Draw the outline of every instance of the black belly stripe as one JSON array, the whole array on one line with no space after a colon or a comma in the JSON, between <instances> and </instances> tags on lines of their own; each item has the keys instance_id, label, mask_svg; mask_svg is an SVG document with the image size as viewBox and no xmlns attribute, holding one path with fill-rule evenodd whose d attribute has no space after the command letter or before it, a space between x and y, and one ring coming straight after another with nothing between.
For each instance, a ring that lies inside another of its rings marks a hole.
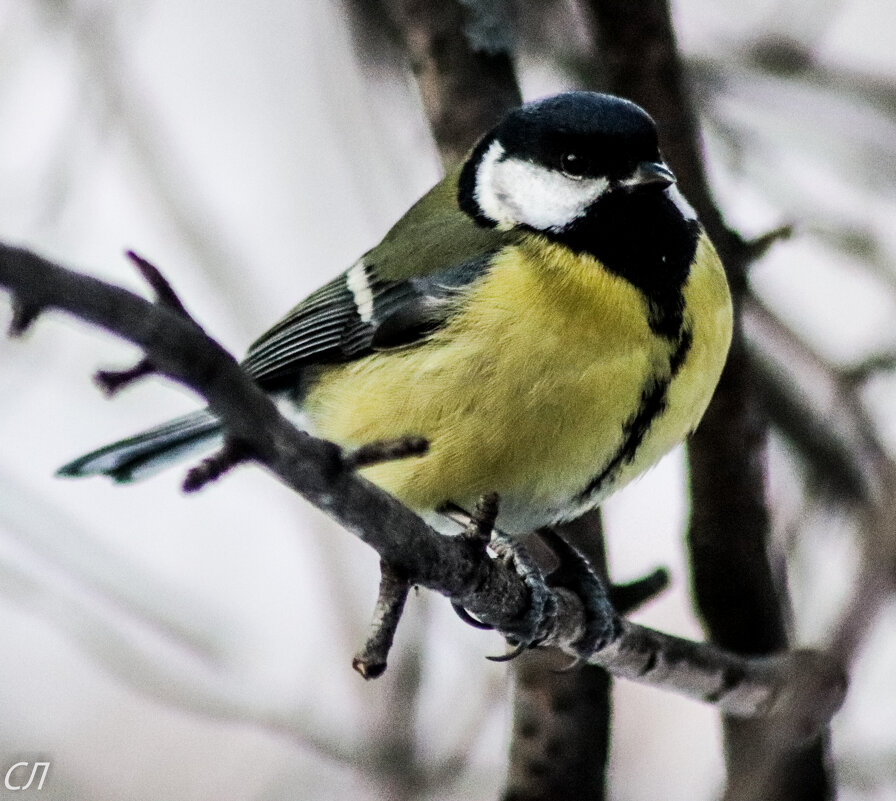
<instances>
[{"instance_id":1,"label":"black belly stripe","mask_svg":"<svg viewBox=\"0 0 896 801\"><path fill-rule=\"evenodd\" d=\"M669 375L658 379L654 378L648 381L642 392L640 403L637 412L622 425L623 440L616 452L602 470L592 478L578 495L578 501L584 501L602 488L607 481L612 479L621 467L633 461L640 446L654 421L666 410L668 389L672 381L682 366L691 347L693 336L690 327L685 327L678 333L678 341L674 351L669 356Z\"/></svg>"},{"instance_id":2,"label":"black belly stripe","mask_svg":"<svg viewBox=\"0 0 896 801\"><path fill-rule=\"evenodd\" d=\"M670 369L670 381L675 378L683 364L690 350L693 340L693 333L691 328L688 326L681 331L678 343L674 352L671 354L669 363Z\"/></svg>"}]
</instances>

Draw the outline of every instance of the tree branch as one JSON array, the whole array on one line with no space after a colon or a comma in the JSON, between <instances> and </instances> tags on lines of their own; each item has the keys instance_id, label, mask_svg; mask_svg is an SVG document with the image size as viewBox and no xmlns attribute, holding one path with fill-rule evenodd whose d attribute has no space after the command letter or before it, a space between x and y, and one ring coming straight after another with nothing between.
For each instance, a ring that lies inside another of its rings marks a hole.
<instances>
[{"instance_id":1,"label":"tree branch","mask_svg":"<svg viewBox=\"0 0 896 801\"><path fill-rule=\"evenodd\" d=\"M500 560L489 559L480 545L469 537L443 537L387 494L345 467L339 447L297 430L280 415L271 400L248 378L233 358L190 319L164 305L152 303L125 290L62 268L28 251L0 244L0 285L11 291L14 301L37 315L49 309L60 309L103 328L141 347L159 372L198 392L221 420L229 436L248 445L254 458L289 486L376 550L385 561L411 583L421 584L450 598L505 635L519 637L519 627L530 612L530 593L522 578ZM822 725L841 700L844 681L838 668L797 653L758 661L726 653L717 648L673 637L622 621L619 636L589 660L616 675L670 689L707 701L734 715L772 715L792 690L793 677L798 673L803 684L807 679L806 670L830 691L816 724ZM585 625L582 603L566 589L554 589L549 611L538 621L537 639L572 653Z\"/></svg>"},{"instance_id":2,"label":"tree branch","mask_svg":"<svg viewBox=\"0 0 896 801\"><path fill-rule=\"evenodd\" d=\"M770 522L764 496L764 463L767 426L752 382L751 364L743 335L741 317L749 260L762 250L764 242L752 247L726 225L712 198L704 170L699 133L671 21L668 0L645 0L634 5L626 0L589 0L597 28L610 90L642 105L658 123L662 148L679 181L682 191L698 212L725 265L735 305L735 330L728 361L711 404L688 446L691 467L692 513L689 535L694 593L700 614L713 641L742 654L765 654L784 651L788 645L783 615L766 550ZM831 793L823 738L811 743L784 747L759 796L768 801L818 801ZM724 721L729 787L737 786L755 775L755 762L750 755L756 743L778 742L777 728L766 721L745 721L729 718Z\"/></svg>"},{"instance_id":3,"label":"tree branch","mask_svg":"<svg viewBox=\"0 0 896 801\"><path fill-rule=\"evenodd\" d=\"M387 562L382 562L380 587L368 638L363 647L355 656L352 663L353 668L365 679L378 678L387 668L387 659L410 588L408 581L394 571Z\"/></svg>"},{"instance_id":4,"label":"tree branch","mask_svg":"<svg viewBox=\"0 0 896 801\"><path fill-rule=\"evenodd\" d=\"M489 24L487 5L496 8L502 4L455 0L381 0L402 39L418 84L426 113L444 165L449 166L459 163L477 138L493 127L508 109L518 106L522 101L512 64L509 26L505 24Z\"/></svg>"},{"instance_id":5,"label":"tree branch","mask_svg":"<svg viewBox=\"0 0 896 801\"><path fill-rule=\"evenodd\" d=\"M515 664L515 683L513 710L513 724L504 801L603 801L607 793L607 768L610 747L612 687L610 673L596 665L571 666L568 657L556 651L541 651L523 655ZM601 511L595 510L557 528L557 532L577 547L598 576L609 586ZM615 609L621 614L616 589L611 586L610 595ZM623 601L631 600L623 590Z\"/></svg>"}]
</instances>

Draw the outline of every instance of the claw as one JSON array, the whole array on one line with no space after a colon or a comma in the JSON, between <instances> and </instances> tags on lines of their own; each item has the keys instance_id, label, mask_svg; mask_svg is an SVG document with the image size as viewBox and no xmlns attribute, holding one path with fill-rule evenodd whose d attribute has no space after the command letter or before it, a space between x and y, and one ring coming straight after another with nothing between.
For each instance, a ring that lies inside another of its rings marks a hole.
<instances>
[{"instance_id":1,"label":"claw","mask_svg":"<svg viewBox=\"0 0 896 801\"><path fill-rule=\"evenodd\" d=\"M566 666L552 670L553 673L561 675L570 673L580 668L586 661L582 656L575 656Z\"/></svg>"},{"instance_id":2,"label":"claw","mask_svg":"<svg viewBox=\"0 0 896 801\"><path fill-rule=\"evenodd\" d=\"M485 656L490 661L499 663L511 661L519 656L526 650L536 643L519 642L512 650L505 654L496 656Z\"/></svg>"},{"instance_id":3,"label":"claw","mask_svg":"<svg viewBox=\"0 0 896 801\"><path fill-rule=\"evenodd\" d=\"M481 621L472 616L463 606L456 602L452 601L451 605L458 617L472 627L483 630L494 630L494 626Z\"/></svg>"}]
</instances>

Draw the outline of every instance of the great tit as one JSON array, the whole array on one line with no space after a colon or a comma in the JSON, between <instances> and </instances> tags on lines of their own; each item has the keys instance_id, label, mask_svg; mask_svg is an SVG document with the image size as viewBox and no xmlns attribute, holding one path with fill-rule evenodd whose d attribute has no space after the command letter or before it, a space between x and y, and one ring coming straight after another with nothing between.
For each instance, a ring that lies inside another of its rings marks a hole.
<instances>
[{"instance_id":1,"label":"great tit","mask_svg":"<svg viewBox=\"0 0 896 801\"><path fill-rule=\"evenodd\" d=\"M624 99L592 92L567 92L512 109L474 148L467 159L419 200L376 245L344 272L305 299L251 346L242 365L250 377L298 415L306 430L348 448L409 435L424 437L430 445L425 455L366 468L363 475L427 518L449 507L470 511L481 496L497 491L501 500L497 528L508 534L521 534L581 515L643 472L695 429L711 398L726 359L732 331L732 307L724 270L712 245L660 154L655 123L643 109ZM59 470L63 476L107 475L121 482L133 480L221 436L220 424L204 409L79 458Z\"/></svg>"}]
</instances>

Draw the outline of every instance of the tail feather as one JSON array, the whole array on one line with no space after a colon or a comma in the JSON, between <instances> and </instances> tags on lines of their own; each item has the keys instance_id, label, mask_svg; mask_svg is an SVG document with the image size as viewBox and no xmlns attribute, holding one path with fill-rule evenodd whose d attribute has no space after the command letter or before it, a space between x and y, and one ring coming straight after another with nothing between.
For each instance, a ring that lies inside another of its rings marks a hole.
<instances>
[{"instance_id":1,"label":"tail feather","mask_svg":"<svg viewBox=\"0 0 896 801\"><path fill-rule=\"evenodd\" d=\"M147 477L193 452L212 448L214 439L221 437L221 426L217 419L207 410L202 410L174 420L124 440L106 446L83 456L63 466L57 472L57 476L80 477L95 475L106 475L118 482L128 482Z\"/></svg>"}]
</instances>

